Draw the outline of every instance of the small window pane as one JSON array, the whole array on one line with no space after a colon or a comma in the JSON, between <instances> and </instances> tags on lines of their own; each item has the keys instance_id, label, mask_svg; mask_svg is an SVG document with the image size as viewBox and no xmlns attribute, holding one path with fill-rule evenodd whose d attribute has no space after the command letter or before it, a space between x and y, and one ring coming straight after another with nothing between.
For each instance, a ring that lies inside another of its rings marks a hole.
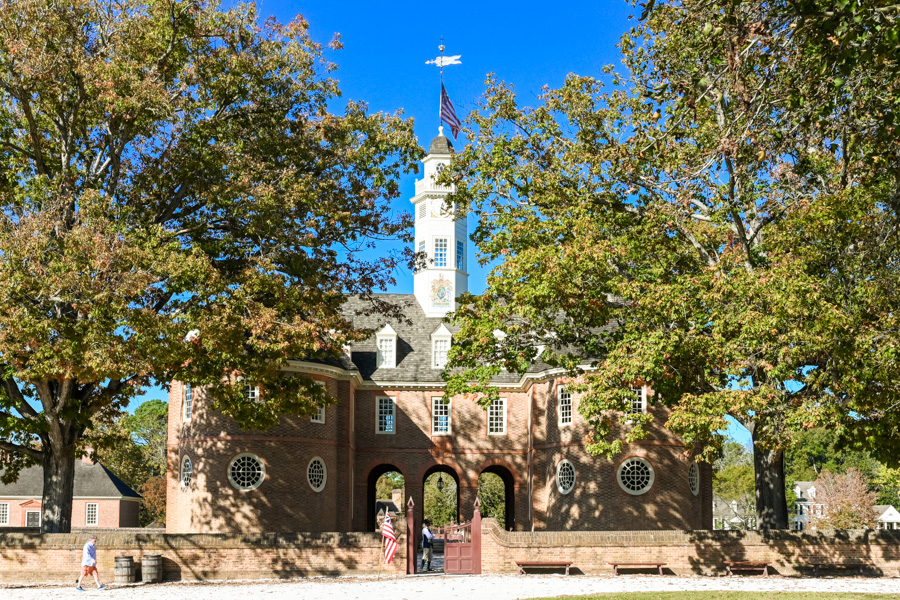
<instances>
[{"instance_id":1,"label":"small window pane","mask_svg":"<svg viewBox=\"0 0 900 600\"><path fill-rule=\"evenodd\" d=\"M311 423L325 424L325 410L326 410L324 406L319 407L317 414L311 417Z\"/></svg>"},{"instance_id":2,"label":"small window pane","mask_svg":"<svg viewBox=\"0 0 900 600\"><path fill-rule=\"evenodd\" d=\"M632 387L631 389L634 395L632 397L630 409L628 410L628 414L640 414L645 412L645 395L642 387Z\"/></svg>"},{"instance_id":3,"label":"small window pane","mask_svg":"<svg viewBox=\"0 0 900 600\"><path fill-rule=\"evenodd\" d=\"M445 368L447 361L447 355L450 344L450 340L446 339L434 339L433 362L433 366L436 368Z\"/></svg>"},{"instance_id":4,"label":"small window pane","mask_svg":"<svg viewBox=\"0 0 900 600\"><path fill-rule=\"evenodd\" d=\"M260 387L248 384L244 384L244 395L246 399L252 402L257 402L260 398L259 388Z\"/></svg>"},{"instance_id":5,"label":"small window pane","mask_svg":"<svg viewBox=\"0 0 900 600\"><path fill-rule=\"evenodd\" d=\"M9 525L9 503L2 503L0 506L0 525Z\"/></svg>"},{"instance_id":6,"label":"small window pane","mask_svg":"<svg viewBox=\"0 0 900 600\"><path fill-rule=\"evenodd\" d=\"M94 503L87 503L86 506L86 525L92 526L96 526L98 523L98 504Z\"/></svg>"},{"instance_id":7,"label":"small window pane","mask_svg":"<svg viewBox=\"0 0 900 600\"><path fill-rule=\"evenodd\" d=\"M395 406L393 398L389 397L378 397L377 402L377 433L395 433Z\"/></svg>"},{"instance_id":8,"label":"small window pane","mask_svg":"<svg viewBox=\"0 0 900 600\"><path fill-rule=\"evenodd\" d=\"M464 260L464 244L462 240L457 240L456 247L456 268L461 271L464 270L465 261Z\"/></svg>"},{"instance_id":9,"label":"small window pane","mask_svg":"<svg viewBox=\"0 0 900 600\"><path fill-rule=\"evenodd\" d=\"M190 421L192 414L192 387L190 383L185 383L183 389L184 421Z\"/></svg>"},{"instance_id":10,"label":"small window pane","mask_svg":"<svg viewBox=\"0 0 900 600\"><path fill-rule=\"evenodd\" d=\"M559 425L568 425L572 424L572 394L565 388L560 386L558 394L558 405Z\"/></svg>"},{"instance_id":11,"label":"small window pane","mask_svg":"<svg viewBox=\"0 0 900 600\"><path fill-rule=\"evenodd\" d=\"M388 337L378 339L379 361L379 368L392 368L395 366L394 357L394 350L395 342L394 338Z\"/></svg>"},{"instance_id":12,"label":"small window pane","mask_svg":"<svg viewBox=\"0 0 900 600\"><path fill-rule=\"evenodd\" d=\"M497 398L488 408L488 431L489 435L500 435L506 433L506 398Z\"/></svg>"},{"instance_id":13,"label":"small window pane","mask_svg":"<svg viewBox=\"0 0 900 600\"><path fill-rule=\"evenodd\" d=\"M446 267L447 265L448 242L447 238L435 238L434 264L438 267Z\"/></svg>"},{"instance_id":14,"label":"small window pane","mask_svg":"<svg viewBox=\"0 0 900 600\"><path fill-rule=\"evenodd\" d=\"M443 397L432 397L432 435L446 434L450 434L450 402L445 403Z\"/></svg>"}]
</instances>

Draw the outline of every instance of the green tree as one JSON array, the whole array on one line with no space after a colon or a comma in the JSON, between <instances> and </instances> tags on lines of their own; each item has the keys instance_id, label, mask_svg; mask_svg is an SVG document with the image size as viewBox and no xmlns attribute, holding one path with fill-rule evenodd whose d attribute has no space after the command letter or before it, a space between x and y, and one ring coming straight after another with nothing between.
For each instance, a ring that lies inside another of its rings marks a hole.
<instances>
[{"instance_id":1,"label":"green tree","mask_svg":"<svg viewBox=\"0 0 900 600\"><path fill-rule=\"evenodd\" d=\"M457 505L457 483L452 477L441 477L441 473L434 473L426 479L424 487L424 516L432 521L433 526L442 527L457 521L458 510ZM439 489L438 482L441 478L443 489Z\"/></svg>"},{"instance_id":2,"label":"green tree","mask_svg":"<svg viewBox=\"0 0 900 600\"><path fill-rule=\"evenodd\" d=\"M259 23L254 4L241 4L227 11L205 1L0 0L0 359L3 385L0 400L0 446L5 480L14 479L22 465L38 463L44 468L43 531L70 531L74 460L93 421L113 418L152 380L180 380L209 387L214 408L248 427L265 428L277 422L280 414L309 414L333 400L307 377L281 377L287 359L337 354L344 343L365 337L340 312L346 293L356 293L372 301L372 310L387 310L369 292L390 281L401 254L370 260L362 253L382 238L408 237L409 218L392 216L389 201L398 195L398 175L414 169L420 153L409 122L393 115L368 114L365 104L349 101L342 115L328 112L340 92L319 45L310 39L306 21ZM245 380L261 387L259 401L245 399Z\"/></svg>"},{"instance_id":3,"label":"green tree","mask_svg":"<svg viewBox=\"0 0 900 600\"><path fill-rule=\"evenodd\" d=\"M405 483L404 478L399 472L388 472L381 476L376 482L376 499L391 499L393 490L396 489L404 490ZM397 508L402 512L406 509L402 505Z\"/></svg>"},{"instance_id":4,"label":"green tree","mask_svg":"<svg viewBox=\"0 0 900 600\"><path fill-rule=\"evenodd\" d=\"M478 496L481 506L480 508L482 516L496 519L499 523L501 528L506 528L505 518L506 514L505 499L506 501L505 485L501 477L494 473L483 473L479 476L478 483Z\"/></svg>"},{"instance_id":5,"label":"green tree","mask_svg":"<svg viewBox=\"0 0 900 600\"><path fill-rule=\"evenodd\" d=\"M728 414L752 433L756 515L761 528L788 528L784 455L798 432L827 423L848 442L873 446L896 462L897 374L898 193L900 182L897 140L871 118L888 104L878 94L896 96L896 81L885 67L859 59L853 79L841 79L839 60L815 50L808 21L791 2L654 2L645 19L620 39L627 73L607 69L608 82L572 75L560 90L545 90L535 107L521 106L513 90L490 77L482 106L468 118L470 140L444 179L459 184L454 201L480 218L474 236L484 263L496 262L484 294L463 299L454 317L459 327L447 372L448 394L478 393L485 405L498 395L489 380L502 369L523 373L542 347L542 360L569 370L583 396L578 408L593 427L587 451L610 456L647 434L652 414L625 416L633 385L649 384L655 392L649 400L672 408L667 424L701 460L715 459ZM581 370L586 356L592 368Z\"/></svg>"}]
</instances>

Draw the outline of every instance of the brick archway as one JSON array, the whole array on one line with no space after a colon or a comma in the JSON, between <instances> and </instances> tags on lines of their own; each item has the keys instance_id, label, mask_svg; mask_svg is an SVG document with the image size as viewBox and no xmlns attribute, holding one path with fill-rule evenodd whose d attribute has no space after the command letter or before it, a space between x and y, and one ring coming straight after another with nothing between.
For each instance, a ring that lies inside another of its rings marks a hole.
<instances>
[{"instance_id":1,"label":"brick archway","mask_svg":"<svg viewBox=\"0 0 900 600\"><path fill-rule=\"evenodd\" d=\"M492 460L485 464L479 471L479 490L480 492L481 478L481 474L492 474L498 476L504 484L504 506L503 510L504 524L505 529L514 531L516 529L515 506L516 492L518 488L518 481L515 470L511 465L505 464L501 461L497 460ZM488 508L482 501L482 513L485 513Z\"/></svg>"},{"instance_id":2,"label":"brick archway","mask_svg":"<svg viewBox=\"0 0 900 600\"><path fill-rule=\"evenodd\" d=\"M368 472L366 491L366 531L375 531L377 526L376 487L378 479L383 475L390 472L396 472L401 474L404 478L404 498L408 498L407 485L407 481L406 476L402 469L393 464L383 462L371 467ZM402 506L398 507L401 514L405 514L405 507Z\"/></svg>"}]
</instances>

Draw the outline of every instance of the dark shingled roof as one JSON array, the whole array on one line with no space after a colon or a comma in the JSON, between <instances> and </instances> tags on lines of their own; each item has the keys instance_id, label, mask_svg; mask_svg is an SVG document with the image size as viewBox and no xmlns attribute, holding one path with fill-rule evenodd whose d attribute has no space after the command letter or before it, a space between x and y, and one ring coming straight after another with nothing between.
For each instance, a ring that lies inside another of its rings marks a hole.
<instances>
[{"instance_id":1,"label":"dark shingled roof","mask_svg":"<svg viewBox=\"0 0 900 600\"><path fill-rule=\"evenodd\" d=\"M428 154L430 155L437 154L441 154L445 155L454 153L452 144L448 138L442 135L438 135L431 142Z\"/></svg>"},{"instance_id":2,"label":"dark shingled roof","mask_svg":"<svg viewBox=\"0 0 900 600\"><path fill-rule=\"evenodd\" d=\"M368 315L356 314L368 308L368 304L356 296L351 296L344 306L344 312L358 328L378 331L388 324L397 332L397 355L395 368L377 368L377 355L376 336L353 344L351 358L353 364L344 366L359 371L364 380L388 383L392 382L443 383L441 376L442 369L432 367L432 333L439 329L443 321L442 317L427 317L413 294L378 294L378 299L399 306L409 323L392 320L380 314ZM492 378L495 384L515 384L521 380L520 374L503 372ZM539 360L528 369L531 374L551 368ZM455 334L458 329L446 323L448 331Z\"/></svg>"},{"instance_id":3,"label":"dark shingled roof","mask_svg":"<svg viewBox=\"0 0 900 600\"><path fill-rule=\"evenodd\" d=\"M125 497L140 498L141 496L105 467L98 463L89 465L80 460L76 460L74 478L74 497ZM11 484L0 484L0 497L19 496L41 497L43 489L43 472L41 466L32 466L21 471L16 482Z\"/></svg>"}]
</instances>

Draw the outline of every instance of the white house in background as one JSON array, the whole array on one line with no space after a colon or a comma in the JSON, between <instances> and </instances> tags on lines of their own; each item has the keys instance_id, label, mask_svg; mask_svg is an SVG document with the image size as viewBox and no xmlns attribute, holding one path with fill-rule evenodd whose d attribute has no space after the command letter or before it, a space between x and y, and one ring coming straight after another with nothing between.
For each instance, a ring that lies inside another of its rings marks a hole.
<instances>
[{"instance_id":1,"label":"white house in background","mask_svg":"<svg viewBox=\"0 0 900 600\"><path fill-rule=\"evenodd\" d=\"M816 502L816 490L814 482L804 481L795 482L794 491L797 498L795 505L795 514L792 518L791 528L795 530L802 530L807 528L809 523L808 514L821 514L823 509L823 505Z\"/></svg>"},{"instance_id":2,"label":"white house in background","mask_svg":"<svg viewBox=\"0 0 900 600\"><path fill-rule=\"evenodd\" d=\"M899 511L891 505L875 505L873 508L877 516L877 529L900 529L900 511Z\"/></svg>"},{"instance_id":3,"label":"white house in background","mask_svg":"<svg viewBox=\"0 0 900 600\"><path fill-rule=\"evenodd\" d=\"M714 494L713 499L713 529L718 530L755 530L757 527L757 519L754 505L751 498L747 498L740 502L736 500L728 501Z\"/></svg>"}]
</instances>

